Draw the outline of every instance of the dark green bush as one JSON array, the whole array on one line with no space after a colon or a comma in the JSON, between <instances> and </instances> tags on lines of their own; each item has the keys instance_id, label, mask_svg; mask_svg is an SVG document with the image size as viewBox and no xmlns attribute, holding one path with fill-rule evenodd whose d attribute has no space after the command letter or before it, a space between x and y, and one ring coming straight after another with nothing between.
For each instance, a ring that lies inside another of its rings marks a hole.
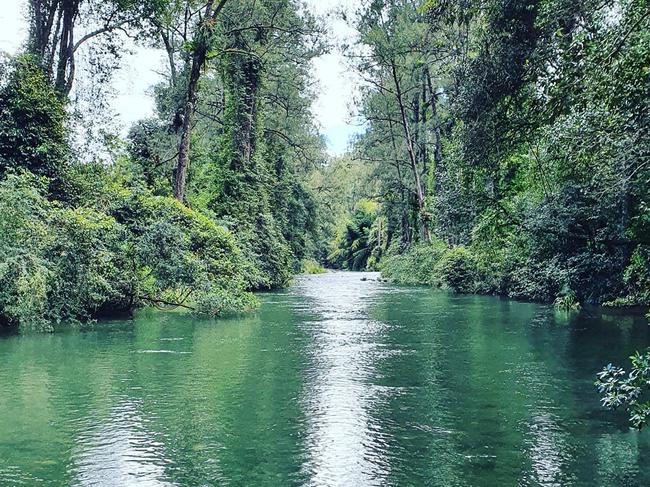
<instances>
[{"instance_id":1,"label":"dark green bush","mask_svg":"<svg viewBox=\"0 0 650 487\"><path fill-rule=\"evenodd\" d=\"M446 247L441 242L435 242L430 245L420 245L414 246L406 253L399 255L392 255L388 257L383 261L382 276L400 284L415 285L419 284L434 285L438 283L434 270L435 267L440 260L446 249Z\"/></svg>"},{"instance_id":2,"label":"dark green bush","mask_svg":"<svg viewBox=\"0 0 650 487\"><path fill-rule=\"evenodd\" d=\"M10 169L26 169L35 174L51 178L52 189L58 197L60 192L58 186L62 181L62 173L67 165L69 149L67 140L66 117L64 102L52 85L41 67L33 58L26 54L15 58L1 68L0 78L4 75L7 81L0 89L0 176Z\"/></svg>"},{"instance_id":3,"label":"dark green bush","mask_svg":"<svg viewBox=\"0 0 650 487\"><path fill-rule=\"evenodd\" d=\"M414 246L407 252L401 255L390 256L384 262L382 272L383 276L397 283L414 285L419 284L433 285L439 287L444 287L460 293L470 293L476 291L478 271L475 258L467 248L460 246L449 248L441 242L435 241L431 244Z\"/></svg>"},{"instance_id":4,"label":"dark green bush","mask_svg":"<svg viewBox=\"0 0 650 487\"><path fill-rule=\"evenodd\" d=\"M441 285L459 293L470 293L475 291L476 287L476 263L474 257L468 249L462 246L456 246L444 252L436 264L434 270L434 274Z\"/></svg>"}]
</instances>

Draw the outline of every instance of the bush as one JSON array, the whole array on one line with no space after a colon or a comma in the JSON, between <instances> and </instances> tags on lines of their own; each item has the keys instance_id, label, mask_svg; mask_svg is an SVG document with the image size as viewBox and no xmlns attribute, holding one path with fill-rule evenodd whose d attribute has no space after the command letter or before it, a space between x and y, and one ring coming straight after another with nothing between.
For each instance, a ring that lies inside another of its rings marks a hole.
<instances>
[{"instance_id":1,"label":"bush","mask_svg":"<svg viewBox=\"0 0 650 487\"><path fill-rule=\"evenodd\" d=\"M568 312L578 311L581 309L581 305L578 301L575 294L569 290L565 290L561 295L557 296L554 302L555 308L561 311Z\"/></svg>"},{"instance_id":2,"label":"bush","mask_svg":"<svg viewBox=\"0 0 650 487\"><path fill-rule=\"evenodd\" d=\"M459 293L470 293L475 291L476 287L476 263L474 257L468 249L462 246L456 246L444 252L435 266L434 273L439 284Z\"/></svg>"},{"instance_id":3,"label":"bush","mask_svg":"<svg viewBox=\"0 0 650 487\"><path fill-rule=\"evenodd\" d=\"M305 260L302 264L302 272L308 274L321 274L326 272L325 268L321 264L314 260Z\"/></svg>"},{"instance_id":4,"label":"bush","mask_svg":"<svg viewBox=\"0 0 650 487\"><path fill-rule=\"evenodd\" d=\"M509 298L542 302L552 302L559 293L568 280L568 273L557 257L539 262L529 257L520 259L515 259L507 264L503 287L504 292Z\"/></svg>"},{"instance_id":5,"label":"bush","mask_svg":"<svg viewBox=\"0 0 650 487\"><path fill-rule=\"evenodd\" d=\"M435 242L430 245L418 245L411 248L405 253L401 255L392 255L384 259L382 270L382 276L398 284L417 285L434 285L438 283L434 271L435 267L441 258L445 251L445 245L440 242Z\"/></svg>"},{"instance_id":6,"label":"bush","mask_svg":"<svg viewBox=\"0 0 650 487\"><path fill-rule=\"evenodd\" d=\"M53 324L67 319L85 319L109 301L117 301L125 286L124 261L119 255L124 241L123 230L112 217L89 209L69 209L50 202L43 196L43 182L26 173L19 176L11 175L0 183L0 253L3 257L0 263L0 315L3 321L29 330L50 330Z\"/></svg>"},{"instance_id":7,"label":"bush","mask_svg":"<svg viewBox=\"0 0 650 487\"><path fill-rule=\"evenodd\" d=\"M185 206L173 198L152 196L146 194L135 197L135 203L141 211L136 225L134 254L142 269L146 269L149 277L138 293L143 300L155 302L156 296L171 295L173 303L188 299L200 303L200 310L218 315L223 309L248 308L254 305L253 296L245 292L247 282L243 272L243 258L232 234L206 216Z\"/></svg>"},{"instance_id":8,"label":"bush","mask_svg":"<svg viewBox=\"0 0 650 487\"><path fill-rule=\"evenodd\" d=\"M628 301L634 305L650 305L650 250L646 247L638 246L632 254L629 264L624 272L624 281L628 294Z\"/></svg>"},{"instance_id":9,"label":"bush","mask_svg":"<svg viewBox=\"0 0 650 487\"><path fill-rule=\"evenodd\" d=\"M181 306L212 315L246 309L255 305L255 299L246 290L241 254L231 234L212 220L171 198L151 196L148 192L135 193L123 187L107 208L65 208L44 198L44 182L27 173L19 175L10 174L0 184L0 321L27 330L48 331L61 321L81 321L111 313L129 311L144 305Z\"/></svg>"},{"instance_id":10,"label":"bush","mask_svg":"<svg viewBox=\"0 0 650 487\"><path fill-rule=\"evenodd\" d=\"M391 256L384 261L382 276L397 283L413 285L417 284L432 285L439 287L445 287L459 293L470 293L476 291L478 275L476 261L470 250L462 246L447 248L441 241L435 241L431 244L414 246L404 254Z\"/></svg>"}]
</instances>

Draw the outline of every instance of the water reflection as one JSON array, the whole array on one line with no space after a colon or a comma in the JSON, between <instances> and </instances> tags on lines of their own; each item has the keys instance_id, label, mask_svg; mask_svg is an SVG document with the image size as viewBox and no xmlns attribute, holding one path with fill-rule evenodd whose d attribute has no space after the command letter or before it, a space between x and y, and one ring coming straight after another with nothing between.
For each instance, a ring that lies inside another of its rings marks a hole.
<instances>
[{"instance_id":1,"label":"water reflection","mask_svg":"<svg viewBox=\"0 0 650 487\"><path fill-rule=\"evenodd\" d=\"M387 389L372 385L377 372L377 359L381 352L378 337L385 329L385 324L369 319L367 311L382 290L381 284L376 281L377 275L366 275L367 281L360 283L341 273L331 273L321 278L328 281L325 285L315 286L310 282L315 277L305 277L297 283L296 288L307 300L310 311L323 318L319 320L310 320L300 324L310 336L309 354L311 362L306 379L304 395L302 401L307 420L306 461L303 468L309 479L308 485L382 485L391 471L386 452L388 441L380 420L372 416L372 411L378 409L376 405L388 393Z\"/></svg>"},{"instance_id":2,"label":"water reflection","mask_svg":"<svg viewBox=\"0 0 650 487\"><path fill-rule=\"evenodd\" d=\"M165 480L165 467L170 461L164 457L162 450L164 445L155 439L145 426L145 420L139 412L139 405L132 401L124 400L114 408L105 424L96 431L84 429L77 439L76 451L72 453L73 472L75 479L72 484L77 487L95 486L118 487L128 486L147 487L171 487L175 485Z\"/></svg>"},{"instance_id":3,"label":"water reflection","mask_svg":"<svg viewBox=\"0 0 650 487\"><path fill-rule=\"evenodd\" d=\"M650 483L650 432L630 432L624 415L603 411L593 386L594 374L606 361L623 362L627 355L650 344L650 327L644 322L622 322L586 313L559 324L551 307L473 296L457 296L430 289L389 286L372 280L376 275L338 273L299 278L293 288L263 295L260 311L233 319L202 320L179 314L142 313L134 322L98 323L94 330L0 339L0 485L81 486L322 486L422 485L446 487L480 486L647 487Z\"/></svg>"},{"instance_id":4,"label":"water reflection","mask_svg":"<svg viewBox=\"0 0 650 487\"><path fill-rule=\"evenodd\" d=\"M534 484L546 487L559 487L563 485L570 485L569 480L563 478L563 474L567 453L569 449L564 438L566 434L557 424L557 418L547 412L532 416L529 433L529 453L532 465L530 475Z\"/></svg>"}]
</instances>

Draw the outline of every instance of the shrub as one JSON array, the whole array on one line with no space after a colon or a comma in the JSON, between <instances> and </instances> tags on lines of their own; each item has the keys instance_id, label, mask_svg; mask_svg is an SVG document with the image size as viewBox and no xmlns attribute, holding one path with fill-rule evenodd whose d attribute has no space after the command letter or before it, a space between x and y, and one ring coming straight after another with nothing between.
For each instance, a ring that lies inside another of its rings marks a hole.
<instances>
[{"instance_id":1,"label":"shrub","mask_svg":"<svg viewBox=\"0 0 650 487\"><path fill-rule=\"evenodd\" d=\"M474 291L476 287L476 265L474 257L468 249L462 246L456 246L444 252L435 266L434 271L436 278L440 284L458 293L470 293Z\"/></svg>"},{"instance_id":2,"label":"shrub","mask_svg":"<svg viewBox=\"0 0 650 487\"><path fill-rule=\"evenodd\" d=\"M134 193L123 187L108 208L67 208L44 198L43 182L28 173L18 175L10 174L0 184L0 321L27 330L48 331L61 321L82 321L101 315L132 310L142 305L183 306L201 313L217 314L246 309L256 305L253 296L247 293L241 255L232 234L209 218L186 207L172 198L150 196L148 192Z\"/></svg>"},{"instance_id":3,"label":"shrub","mask_svg":"<svg viewBox=\"0 0 650 487\"><path fill-rule=\"evenodd\" d=\"M120 252L124 239L123 228L111 217L88 208L69 209L50 202L43 196L43 183L25 172L21 175L11 175L0 183L0 253L2 257L0 264L0 315L3 321L29 330L50 330L53 324L67 319L87 319L107 302L116 301L126 287L124 283L128 278Z\"/></svg>"},{"instance_id":4,"label":"shrub","mask_svg":"<svg viewBox=\"0 0 650 487\"><path fill-rule=\"evenodd\" d=\"M203 313L218 314L222 312L249 308L255 305L255 299L246 291L247 283L242 256L233 236L230 232L206 216L169 197L153 196L145 191L138 193L126 193L124 198L109 211L129 229L129 245L126 254L137 270L134 288L129 293L135 304L153 304L161 306L177 303Z\"/></svg>"},{"instance_id":5,"label":"shrub","mask_svg":"<svg viewBox=\"0 0 650 487\"><path fill-rule=\"evenodd\" d=\"M326 272L325 268L315 260L311 259L303 261L302 266L302 272L308 274L321 274Z\"/></svg>"},{"instance_id":6,"label":"shrub","mask_svg":"<svg viewBox=\"0 0 650 487\"><path fill-rule=\"evenodd\" d=\"M507 265L504 280L503 289L509 298L545 302L552 302L569 279L567 271L557 258L540 261L536 261L529 257L518 259L514 259Z\"/></svg>"},{"instance_id":7,"label":"shrub","mask_svg":"<svg viewBox=\"0 0 650 487\"><path fill-rule=\"evenodd\" d=\"M581 308L581 306L573 292L569 290L561 295L557 296L554 302L555 308L561 311L568 312L579 311Z\"/></svg>"},{"instance_id":8,"label":"shrub","mask_svg":"<svg viewBox=\"0 0 650 487\"><path fill-rule=\"evenodd\" d=\"M420 284L427 285L433 285L438 282L434 273L434 269L441 258L445 251L445 245L437 241L429 245L418 245L411 248L405 253L401 255L392 255L386 258L383 263L382 276L399 284L416 285Z\"/></svg>"}]
</instances>

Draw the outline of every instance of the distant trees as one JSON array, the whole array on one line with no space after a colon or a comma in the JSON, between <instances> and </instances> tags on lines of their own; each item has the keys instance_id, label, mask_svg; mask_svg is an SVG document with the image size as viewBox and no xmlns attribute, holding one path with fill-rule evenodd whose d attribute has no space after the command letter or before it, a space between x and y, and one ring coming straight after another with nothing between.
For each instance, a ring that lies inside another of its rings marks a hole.
<instances>
[{"instance_id":1,"label":"distant trees","mask_svg":"<svg viewBox=\"0 0 650 487\"><path fill-rule=\"evenodd\" d=\"M356 21L362 44L349 52L350 62L365 80L360 109L368 122L368 129L355 144L354 158L367 164L368 181L378 184L373 200L379 203L377 215L387 218L389 242L381 265L386 275L398 282L437 284L461 292L494 293L520 299L554 302L565 309L577 309L585 302L613 306L650 305L650 231L648 207L650 172L650 86L647 67L650 63L650 6L646 0L595 1L543 0L506 1L436 0L417 2L378 0L363 4ZM633 426L642 427L650 416L647 395L648 356L635 355L631 374L610 365L600 375L600 386L606 406L629 408Z\"/></svg>"}]
</instances>

